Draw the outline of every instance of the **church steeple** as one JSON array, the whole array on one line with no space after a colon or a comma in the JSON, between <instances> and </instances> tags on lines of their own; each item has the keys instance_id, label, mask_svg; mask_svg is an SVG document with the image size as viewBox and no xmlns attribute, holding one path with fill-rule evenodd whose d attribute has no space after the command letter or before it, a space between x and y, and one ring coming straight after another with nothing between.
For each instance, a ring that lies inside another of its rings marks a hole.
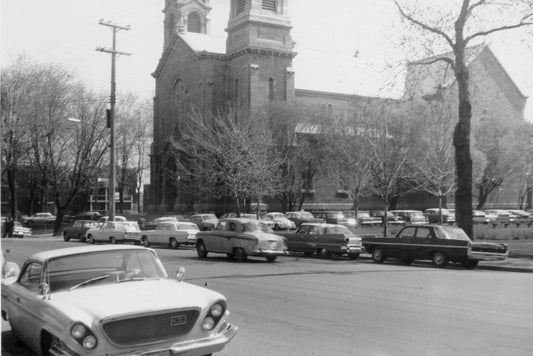
<instances>
[{"instance_id":1,"label":"church steeple","mask_svg":"<svg viewBox=\"0 0 533 356\"><path fill-rule=\"evenodd\" d=\"M288 14L288 0L231 0L230 17L226 31L228 32L227 49L229 54L243 49L247 47L268 49L272 50L292 52L293 46L293 42L290 33L291 26Z\"/></svg>"},{"instance_id":2,"label":"church steeple","mask_svg":"<svg viewBox=\"0 0 533 356\"><path fill-rule=\"evenodd\" d=\"M208 27L209 19L208 15L211 10L211 7L209 3L210 0L165 0L165 7L163 11L165 13L164 28L164 43L165 49L174 33L193 32L206 34L208 31Z\"/></svg>"}]
</instances>

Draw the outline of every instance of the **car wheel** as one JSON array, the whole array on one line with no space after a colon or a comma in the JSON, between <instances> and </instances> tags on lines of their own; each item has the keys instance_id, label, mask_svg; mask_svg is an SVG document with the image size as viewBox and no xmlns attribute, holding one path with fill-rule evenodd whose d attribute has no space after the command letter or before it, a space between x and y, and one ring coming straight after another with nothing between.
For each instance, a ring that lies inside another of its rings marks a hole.
<instances>
[{"instance_id":1,"label":"car wheel","mask_svg":"<svg viewBox=\"0 0 533 356\"><path fill-rule=\"evenodd\" d=\"M350 259L354 260L358 258L360 254L358 253L349 253L348 255L349 259Z\"/></svg>"},{"instance_id":2,"label":"car wheel","mask_svg":"<svg viewBox=\"0 0 533 356\"><path fill-rule=\"evenodd\" d=\"M68 233L66 232L63 233L64 241L67 242L71 239L68 237Z\"/></svg>"},{"instance_id":3,"label":"car wheel","mask_svg":"<svg viewBox=\"0 0 533 356\"><path fill-rule=\"evenodd\" d=\"M469 260L464 262L463 261L463 266L467 269L473 269L478 266L478 260Z\"/></svg>"},{"instance_id":4,"label":"car wheel","mask_svg":"<svg viewBox=\"0 0 533 356\"><path fill-rule=\"evenodd\" d=\"M234 251L235 260L239 262L242 262L246 260L247 258L246 252L241 248L235 248Z\"/></svg>"},{"instance_id":5,"label":"car wheel","mask_svg":"<svg viewBox=\"0 0 533 356\"><path fill-rule=\"evenodd\" d=\"M273 228L273 230L280 230L281 229L279 225L277 224L275 224Z\"/></svg>"},{"instance_id":6,"label":"car wheel","mask_svg":"<svg viewBox=\"0 0 533 356\"><path fill-rule=\"evenodd\" d=\"M384 262L385 258L385 257L382 250L379 248L378 248L374 250L372 254L372 258L374 262L374 263L378 263L380 264Z\"/></svg>"},{"instance_id":7,"label":"car wheel","mask_svg":"<svg viewBox=\"0 0 533 356\"><path fill-rule=\"evenodd\" d=\"M117 242L115 238L116 237L110 237L109 240L110 244L116 244Z\"/></svg>"},{"instance_id":8,"label":"car wheel","mask_svg":"<svg viewBox=\"0 0 533 356\"><path fill-rule=\"evenodd\" d=\"M266 256L266 260L269 262L274 262L277 258L277 256Z\"/></svg>"},{"instance_id":9,"label":"car wheel","mask_svg":"<svg viewBox=\"0 0 533 356\"><path fill-rule=\"evenodd\" d=\"M229 259L233 259L234 258L234 254L232 253L228 253L226 254Z\"/></svg>"},{"instance_id":10,"label":"car wheel","mask_svg":"<svg viewBox=\"0 0 533 356\"><path fill-rule=\"evenodd\" d=\"M88 238L89 243L91 244L95 244L95 241L93 235L89 235Z\"/></svg>"},{"instance_id":11,"label":"car wheel","mask_svg":"<svg viewBox=\"0 0 533 356\"><path fill-rule=\"evenodd\" d=\"M198 257L202 258L206 258L208 254L208 252L203 241L198 241L196 246Z\"/></svg>"},{"instance_id":12,"label":"car wheel","mask_svg":"<svg viewBox=\"0 0 533 356\"><path fill-rule=\"evenodd\" d=\"M435 267L441 268L445 267L448 263L448 259L445 254L439 251L438 251L434 253L433 258L433 263Z\"/></svg>"},{"instance_id":13,"label":"car wheel","mask_svg":"<svg viewBox=\"0 0 533 356\"><path fill-rule=\"evenodd\" d=\"M321 248L319 252L320 256L326 258L330 258L331 256L331 252L326 248Z\"/></svg>"},{"instance_id":14,"label":"car wheel","mask_svg":"<svg viewBox=\"0 0 533 356\"><path fill-rule=\"evenodd\" d=\"M173 249L177 249L179 248L179 244L175 238L170 238L169 243L169 248Z\"/></svg>"},{"instance_id":15,"label":"car wheel","mask_svg":"<svg viewBox=\"0 0 533 356\"><path fill-rule=\"evenodd\" d=\"M148 239L147 236L143 236L141 239L141 242L144 247L150 247L151 245L151 244Z\"/></svg>"}]
</instances>

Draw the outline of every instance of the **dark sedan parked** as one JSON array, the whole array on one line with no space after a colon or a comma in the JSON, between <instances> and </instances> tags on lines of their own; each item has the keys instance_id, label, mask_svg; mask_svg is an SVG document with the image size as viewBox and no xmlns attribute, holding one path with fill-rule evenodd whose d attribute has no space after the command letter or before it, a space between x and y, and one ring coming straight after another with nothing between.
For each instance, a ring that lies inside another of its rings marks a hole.
<instances>
[{"instance_id":1,"label":"dark sedan parked","mask_svg":"<svg viewBox=\"0 0 533 356\"><path fill-rule=\"evenodd\" d=\"M77 239L81 241L81 242L85 242L85 234L89 229L96 228L101 224L93 220L75 220L72 226L64 227L63 232L64 241L68 241L71 239Z\"/></svg>"},{"instance_id":2,"label":"dark sedan parked","mask_svg":"<svg viewBox=\"0 0 533 356\"><path fill-rule=\"evenodd\" d=\"M395 237L368 237L363 239L363 244L367 252L371 254L375 263L383 263L386 258L398 258L406 264L410 264L415 260L431 260L436 267L444 267L450 262L462 263L467 268L475 268L480 260L504 260L508 255L507 244L480 242L473 242L463 230L455 226L439 225L409 225L401 229Z\"/></svg>"}]
</instances>

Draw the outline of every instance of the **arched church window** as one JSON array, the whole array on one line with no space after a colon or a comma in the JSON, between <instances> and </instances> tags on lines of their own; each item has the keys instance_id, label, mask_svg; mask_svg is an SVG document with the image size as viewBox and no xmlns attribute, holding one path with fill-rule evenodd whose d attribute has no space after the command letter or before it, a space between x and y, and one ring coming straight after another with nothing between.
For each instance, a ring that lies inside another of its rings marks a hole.
<instances>
[{"instance_id":1,"label":"arched church window","mask_svg":"<svg viewBox=\"0 0 533 356\"><path fill-rule=\"evenodd\" d=\"M187 27L187 31L190 32L201 33L201 22L199 14L197 12L193 12L188 15Z\"/></svg>"},{"instance_id":2,"label":"arched church window","mask_svg":"<svg viewBox=\"0 0 533 356\"><path fill-rule=\"evenodd\" d=\"M276 0L262 0L262 9L271 11L276 12L277 8L276 7Z\"/></svg>"},{"instance_id":3,"label":"arched church window","mask_svg":"<svg viewBox=\"0 0 533 356\"><path fill-rule=\"evenodd\" d=\"M174 122L174 129L176 134L181 128L181 124L182 118L185 113L185 102L188 91L185 86L185 85L181 79L179 79L175 82L172 94L172 114Z\"/></svg>"}]
</instances>

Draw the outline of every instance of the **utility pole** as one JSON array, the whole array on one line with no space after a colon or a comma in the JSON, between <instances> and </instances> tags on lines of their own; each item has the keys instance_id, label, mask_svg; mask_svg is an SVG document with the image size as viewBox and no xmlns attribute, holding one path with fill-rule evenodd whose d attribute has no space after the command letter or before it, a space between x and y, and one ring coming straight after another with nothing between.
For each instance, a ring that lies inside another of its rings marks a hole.
<instances>
[{"instance_id":1,"label":"utility pole","mask_svg":"<svg viewBox=\"0 0 533 356\"><path fill-rule=\"evenodd\" d=\"M112 57L111 72L111 84L110 105L110 109L108 112L108 126L110 129L110 157L109 200L109 221L115 221L115 196L116 178L115 155L115 106L116 98L115 93L116 89L115 76L115 64L117 55L131 55L131 53L121 52L116 49L116 33L120 30L129 30L131 26L121 26L114 24L109 21L105 22L100 18L99 24L105 26L111 27L113 31L112 42L112 49L108 49L101 47L97 47L96 50L102 52L111 53Z\"/></svg>"}]
</instances>

